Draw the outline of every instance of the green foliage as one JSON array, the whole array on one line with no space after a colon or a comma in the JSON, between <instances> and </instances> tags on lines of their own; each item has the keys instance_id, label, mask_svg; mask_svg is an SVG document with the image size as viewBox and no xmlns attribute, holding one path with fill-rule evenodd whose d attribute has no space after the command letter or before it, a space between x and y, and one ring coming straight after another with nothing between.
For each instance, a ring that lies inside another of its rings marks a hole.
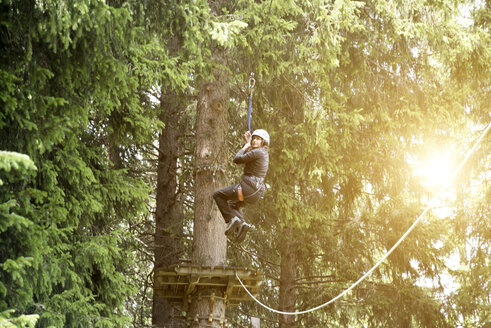
<instances>
[{"instance_id":1,"label":"green foliage","mask_svg":"<svg viewBox=\"0 0 491 328\"><path fill-rule=\"evenodd\" d=\"M2 3L2 21L0 33L3 50L0 59L1 85L0 148L8 151L1 154L2 185L0 195L1 226L0 310L15 309L16 315L38 313L38 327L127 327L131 321L125 310L125 300L136 292L127 273L134 264L136 246L128 228L147 213L146 201L149 191L140 161L142 147L151 142L159 126L148 92L161 76L154 71L166 66L171 74L172 62L161 58L157 66L156 56L165 50L145 34L145 27L132 17L138 7L129 3L119 7L91 1L33 3L23 1ZM12 152L27 154L31 161ZM37 167L36 175L29 172Z\"/></svg>"},{"instance_id":2,"label":"green foliage","mask_svg":"<svg viewBox=\"0 0 491 328\"><path fill-rule=\"evenodd\" d=\"M2 176L7 175L7 180L12 183L14 180L19 179L16 175L21 175L28 174L32 171L37 169L32 160L26 155L13 152L0 151L0 173L1 171L0 180L0 187L4 182L1 178Z\"/></svg>"},{"instance_id":3,"label":"green foliage","mask_svg":"<svg viewBox=\"0 0 491 328\"><path fill-rule=\"evenodd\" d=\"M8 310L0 313L0 326L7 328L34 328L37 321L39 317L38 315L22 315L17 317L11 318L11 314L15 311L13 310Z\"/></svg>"},{"instance_id":4,"label":"green foliage","mask_svg":"<svg viewBox=\"0 0 491 328\"><path fill-rule=\"evenodd\" d=\"M422 158L431 144L463 154L489 120L489 8L483 2L465 1L236 1L217 14L206 1L134 1L106 2L79 0L52 2L4 1L0 3L0 266L0 325L16 327L118 327L148 324L150 258L140 244L152 241L151 190L155 183L154 141L163 127L158 118L163 110L153 103L163 89L177 91L188 106L183 120L193 136L195 82L209 75L213 46L224 47L231 57L232 105L229 109L234 149L238 133L245 129L248 74L253 71L257 80L253 102L253 127L264 127L271 133L271 161L266 196L257 207L247 209L246 217L256 225L245 246L255 254L269 254L252 260L242 249L230 248L231 265L256 266L268 276L260 298L274 307L278 301L277 279L290 258L295 258L293 295L300 310L326 302L359 278L397 241L423 209L434 193L415 178L408 158ZM489 320L490 238L489 187L489 141L488 137L449 191L456 196L448 201L452 213L442 218L436 210L424 219L389 258L347 297L320 311L296 319L295 327L355 326L374 327L483 327ZM185 195L186 214L192 218L193 183L192 138L186 138L180 162L179 191ZM265 318L261 325L274 327L277 316L246 302L239 310ZM232 309L227 316L238 326L246 325L243 314ZM448 258L459 257L459 267L449 266ZM458 286L451 291L445 281L453 281ZM289 230L295 240L284 242ZM283 256L287 243L291 257ZM190 232L189 219L184 226Z\"/></svg>"},{"instance_id":5,"label":"green foliage","mask_svg":"<svg viewBox=\"0 0 491 328\"><path fill-rule=\"evenodd\" d=\"M13 152L0 151L0 169L6 171L8 174L12 169L24 172L30 170L35 170L36 168L34 164L28 156L21 154Z\"/></svg>"},{"instance_id":6,"label":"green foliage","mask_svg":"<svg viewBox=\"0 0 491 328\"><path fill-rule=\"evenodd\" d=\"M478 88L473 92L471 85L489 78L489 70L483 67L488 54L478 51L473 59L465 54L488 42L477 26L462 27L457 18L458 2L424 4L398 1L375 1L361 2L345 1L297 3L293 2L248 3L243 13L250 32L237 58L243 62L243 70L260 72L255 91L255 127L266 127L272 136L270 171L266 182L270 185L262 205L247 212L258 229L252 233L247 248L268 256L268 260L254 258L252 262L269 275L271 284L280 276L272 262L288 266L280 255L286 229L294 229L295 249L283 252L296 259L295 284L286 288L297 289L290 298L295 298L299 310L315 306L337 295L369 269L400 237L423 210L430 194L416 179L407 160L408 155L419 154L433 138L445 139L449 144L462 142L466 133L465 123L477 116L486 124L489 118L482 120L480 105L486 98ZM338 302L314 315L298 318L294 325L308 327L341 326L391 327L395 326L436 327L455 326L447 318L453 312L440 297L445 288L440 282L448 277L447 260L458 244L450 223L432 215L420 225L374 274L344 301ZM456 80L456 58L467 57L467 65L481 67L481 75ZM262 290L265 302L274 306L278 289ZM276 320L266 312L253 306L240 305L254 314ZM234 252L234 260L243 265L252 261L248 256ZM421 281L429 282L430 288L420 288ZM419 295L420 303L411 298L410 294ZM478 259L479 267L486 262Z\"/></svg>"},{"instance_id":7,"label":"green foliage","mask_svg":"<svg viewBox=\"0 0 491 328\"><path fill-rule=\"evenodd\" d=\"M235 20L229 23L213 22L211 24L212 27L210 33L211 39L215 41L222 46L227 46L233 45L233 38L235 34L237 34L247 26L245 22Z\"/></svg>"}]
</instances>

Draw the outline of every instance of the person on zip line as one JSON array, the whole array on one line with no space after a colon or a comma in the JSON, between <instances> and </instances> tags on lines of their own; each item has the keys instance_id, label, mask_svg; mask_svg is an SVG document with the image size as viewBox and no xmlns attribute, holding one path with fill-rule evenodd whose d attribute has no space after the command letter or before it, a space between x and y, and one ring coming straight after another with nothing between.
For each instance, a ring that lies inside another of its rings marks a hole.
<instances>
[{"instance_id":1,"label":"person on zip line","mask_svg":"<svg viewBox=\"0 0 491 328\"><path fill-rule=\"evenodd\" d=\"M270 138L268 132L263 129L257 129L252 134L248 131L244 134L245 144L236 154L233 161L236 164L244 164L244 171L240 183L229 186L219 189L214 192L213 197L227 225L225 233L227 236L233 232L237 233L236 242L240 243L245 239L247 232L253 227L246 222L240 208L248 204L253 204L257 202L263 197L265 189L264 182L268 169L269 163L269 157L268 148L270 144Z\"/></svg>"}]
</instances>

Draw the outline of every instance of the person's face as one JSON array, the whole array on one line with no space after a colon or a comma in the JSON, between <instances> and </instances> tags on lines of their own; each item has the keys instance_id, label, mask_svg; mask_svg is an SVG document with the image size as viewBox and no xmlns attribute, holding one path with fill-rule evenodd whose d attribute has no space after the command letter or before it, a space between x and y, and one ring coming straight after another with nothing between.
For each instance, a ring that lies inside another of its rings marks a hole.
<instances>
[{"instance_id":1,"label":"person's face","mask_svg":"<svg viewBox=\"0 0 491 328\"><path fill-rule=\"evenodd\" d=\"M251 142L252 149L253 148L258 148L262 146L262 138L258 136L253 136Z\"/></svg>"}]
</instances>

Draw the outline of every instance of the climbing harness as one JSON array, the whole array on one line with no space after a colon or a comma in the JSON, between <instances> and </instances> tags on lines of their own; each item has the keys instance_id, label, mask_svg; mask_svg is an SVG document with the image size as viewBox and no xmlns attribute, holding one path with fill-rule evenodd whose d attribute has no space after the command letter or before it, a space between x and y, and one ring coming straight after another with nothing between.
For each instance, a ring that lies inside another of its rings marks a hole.
<instances>
[{"instance_id":1,"label":"climbing harness","mask_svg":"<svg viewBox=\"0 0 491 328\"><path fill-rule=\"evenodd\" d=\"M237 274L235 274L241 285L253 300L266 309L272 312L285 315L297 315L312 312L328 305L334 302L345 295L353 289L367 277L396 249L415 227L433 206L439 196L447 187L464 165L480 143L491 127L491 123L489 123L487 127L466 155L458 167L454 171L448 180L446 184L442 186L438 192L432 199L426 208L402 236L392 247L375 265L353 284L335 297L323 304L307 310L294 312L287 312L274 309L260 302L257 298L253 296L245 286Z\"/></svg>"},{"instance_id":2,"label":"climbing harness","mask_svg":"<svg viewBox=\"0 0 491 328\"><path fill-rule=\"evenodd\" d=\"M238 200L242 202L244 201L244 196L242 190L242 188L239 183L237 190L238 196Z\"/></svg>"},{"instance_id":3,"label":"climbing harness","mask_svg":"<svg viewBox=\"0 0 491 328\"><path fill-rule=\"evenodd\" d=\"M260 185L255 188L256 189L252 194L248 195L244 195L241 184L239 183L237 186L237 190L238 200L242 202L246 201L244 200L254 196L259 192L260 192L265 189L264 184Z\"/></svg>"},{"instance_id":4,"label":"climbing harness","mask_svg":"<svg viewBox=\"0 0 491 328\"><path fill-rule=\"evenodd\" d=\"M253 90L256 82L254 78L254 74L252 71L249 80L249 97L248 116L248 122L249 140L250 141L252 131L251 126L252 106L252 100Z\"/></svg>"}]
</instances>

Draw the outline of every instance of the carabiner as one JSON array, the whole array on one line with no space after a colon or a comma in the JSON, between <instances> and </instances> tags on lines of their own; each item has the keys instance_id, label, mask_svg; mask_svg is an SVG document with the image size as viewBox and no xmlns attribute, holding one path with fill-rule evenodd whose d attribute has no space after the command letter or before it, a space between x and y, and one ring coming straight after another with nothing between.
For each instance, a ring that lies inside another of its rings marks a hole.
<instances>
[{"instance_id":1,"label":"carabiner","mask_svg":"<svg viewBox=\"0 0 491 328\"><path fill-rule=\"evenodd\" d=\"M254 74L252 71L251 74L249 81L249 89L255 88L254 87L256 82L254 78Z\"/></svg>"}]
</instances>

